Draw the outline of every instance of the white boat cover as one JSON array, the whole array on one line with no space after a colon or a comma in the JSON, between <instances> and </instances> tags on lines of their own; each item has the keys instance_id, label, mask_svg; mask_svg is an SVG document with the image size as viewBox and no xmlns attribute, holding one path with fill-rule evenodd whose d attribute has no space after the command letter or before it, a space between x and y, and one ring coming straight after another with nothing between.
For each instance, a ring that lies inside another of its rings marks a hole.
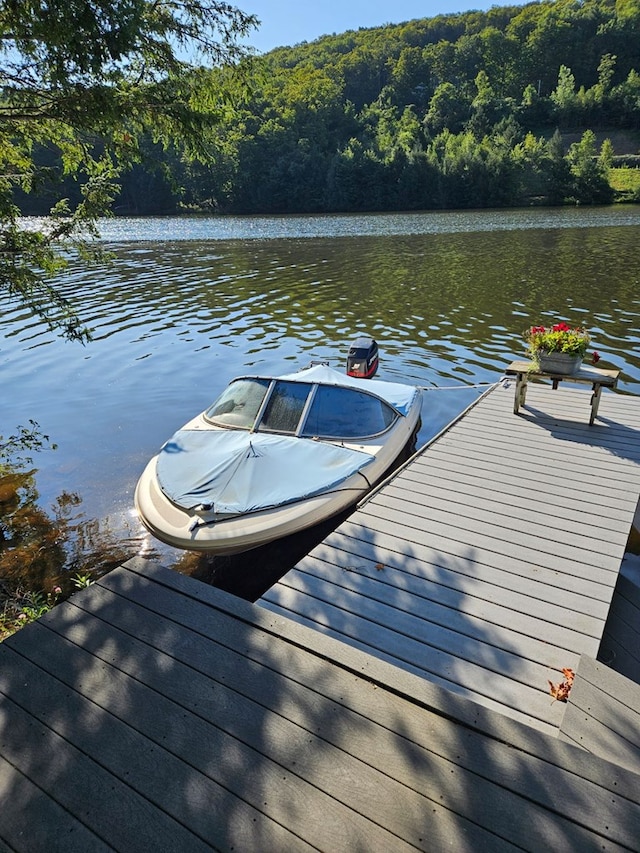
<instances>
[{"instance_id":1,"label":"white boat cover","mask_svg":"<svg viewBox=\"0 0 640 853\"><path fill-rule=\"evenodd\" d=\"M356 388L360 390L368 391L384 400L405 417L410 410L419 390L414 386L372 379L359 379L340 372L326 365L315 365L291 374L282 375L276 378L293 381L308 382Z\"/></svg>"},{"instance_id":2,"label":"white boat cover","mask_svg":"<svg viewBox=\"0 0 640 853\"><path fill-rule=\"evenodd\" d=\"M189 430L181 429L161 448L156 465L158 481L165 495L184 509L194 509L202 505L211 505L215 515L236 515L276 507L328 491L371 462L374 457L367 453L310 439L230 430Z\"/></svg>"}]
</instances>

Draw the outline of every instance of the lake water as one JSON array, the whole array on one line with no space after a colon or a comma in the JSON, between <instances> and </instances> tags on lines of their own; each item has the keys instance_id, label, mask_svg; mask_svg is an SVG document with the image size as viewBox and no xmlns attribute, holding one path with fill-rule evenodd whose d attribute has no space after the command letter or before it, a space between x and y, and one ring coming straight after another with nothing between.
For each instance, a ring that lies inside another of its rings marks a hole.
<instances>
[{"instance_id":1,"label":"lake water","mask_svg":"<svg viewBox=\"0 0 640 853\"><path fill-rule=\"evenodd\" d=\"M0 325L0 363L2 371L1 435L33 418L59 447L37 454L39 503L48 508L62 491L78 493L86 528L133 553L150 554L182 570L192 571L182 553L158 544L144 532L132 511L133 491L140 471L166 438L192 416L205 408L232 377L248 372L287 372L320 358L342 369L350 341L363 334L375 336L381 348L380 378L415 383L426 387L420 443L434 435L500 376L507 363L525 353L521 334L528 325L562 320L589 328L603 362L622 369L621 393L640 394L640 207L621 207L345 216L120 219L103 222L102 234L115 256L106 267L75 266L56 283L93 330L94 341L86 346L62 341L16 303L4 303Z\"/></svg>"}]
</instances>

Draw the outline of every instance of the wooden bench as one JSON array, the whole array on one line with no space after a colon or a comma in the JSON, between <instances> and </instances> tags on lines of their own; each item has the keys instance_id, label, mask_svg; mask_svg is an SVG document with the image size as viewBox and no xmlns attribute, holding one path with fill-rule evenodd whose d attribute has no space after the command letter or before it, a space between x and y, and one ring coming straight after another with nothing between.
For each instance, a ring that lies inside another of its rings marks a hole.
<instances>
[{"instance_id":1,"label":"wooden bench","mask_svg":"<svg viewBox=\"0 0 640 853\"><path fill-rule=\"evenodd\" d=\"M607 370L584 365L575 373L568 375L545 372L541 371L533 361L513 361L506 370L505 375L516 376L516 384L514 404L514 414L518 414L520 407L525 405L528 379L533 378L543 378L551 379L553 390L557 389L560 381L588 384L592 386L590 424L591 426L597 416L602 387L614 389L616 387L620 371L616 370Z\"/></svg>"}]
</instances>

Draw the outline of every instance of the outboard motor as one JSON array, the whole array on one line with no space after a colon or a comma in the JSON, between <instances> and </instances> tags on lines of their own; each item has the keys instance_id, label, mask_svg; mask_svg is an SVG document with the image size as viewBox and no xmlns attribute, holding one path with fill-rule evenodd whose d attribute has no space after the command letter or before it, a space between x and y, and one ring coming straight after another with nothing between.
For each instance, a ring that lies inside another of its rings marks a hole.
<instances>
[{"instance_id":1,"label":"outboard motor","mask_svg":"<svg viewBox=\"0 0 640 853\"><path fill-rule=\"evenodd\" d=\"M377 372L379 361L378 350L378 346L375 340L371 338L362 337L357 339L351 344L347 358L347 364L346 369L347 375L358 378L372 378Z\"/></svg>"}]
</instances>

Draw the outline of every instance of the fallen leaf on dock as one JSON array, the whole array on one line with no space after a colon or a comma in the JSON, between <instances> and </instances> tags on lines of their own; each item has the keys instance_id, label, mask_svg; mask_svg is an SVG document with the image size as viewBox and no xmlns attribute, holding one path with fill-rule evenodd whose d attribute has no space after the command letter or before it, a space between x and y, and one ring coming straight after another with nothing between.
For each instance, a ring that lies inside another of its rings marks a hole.
<instances>
[{"instance_id":1,"label":"fallen leaf on dock","mask_svg":"<svg viewBox=\"0 0 640 853\"><path fill-rule=\"evenodd\" d=\"M574 671L570 668L563 668L561 671L564 676L564 680L558 684L548 681L550 688L550 693L554 700L563 702L567 702L574 679L575 675Z\"/></svg>"}]
</instances>

